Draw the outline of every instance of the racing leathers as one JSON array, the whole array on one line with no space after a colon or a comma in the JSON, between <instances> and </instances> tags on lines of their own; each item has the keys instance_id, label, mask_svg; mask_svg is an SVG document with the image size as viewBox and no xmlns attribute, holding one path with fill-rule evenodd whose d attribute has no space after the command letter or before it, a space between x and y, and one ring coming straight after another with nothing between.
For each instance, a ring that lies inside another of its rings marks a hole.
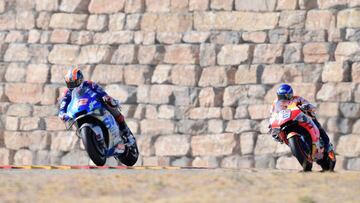
<instances>
[{"instance_id":1,"label":"racing leathers","mask_svg":"<svg viewBox=\"0 0 360 203\"><path fill-rule=\"evenodd\" d=\"M125 121L124 117L122 114L121 115L119 102L114 99L107 94L103 89L102 87L95 83L90 81L84 81L78 88L82 89L83 88L88 88L93 91L97 94L97 98L98 100L103 102L105 105L107 109L113 116L119 125L120 130L121 134L126 140L125 140L127 144L131 145L135 143L134 137L133 136ZM66 115L66 111L68 106L72 99L72 93L73 89L66 89L64 93L64 95L60 102L60 108L58 116L63 120L66 121L70 118Z\"/></svg>"},{"instance_id":2,"label":"racing leathers","mask_svg":"<svg viewBox=\"0 0 360 203\"><path fill-rule=\"evenodd\" d=\"M323 129L321 125L317 120L315 116L316 107L309 102L305 99L299 96L293 96L292 99L288 100L277 100L273 103L270 111L271 115L275 112L286 109L290 104L295 103L299 106L301 106L301 109L308 112L312 117L312 119L314 123L318 128L320 133L320 136L323 142L324 148L327 152L329 152L333 150L333 148L331 144L328 136L324 129ZM317 148L318 148L322 147L320 143L315 143Z\"/></svg>"}]
</instances>

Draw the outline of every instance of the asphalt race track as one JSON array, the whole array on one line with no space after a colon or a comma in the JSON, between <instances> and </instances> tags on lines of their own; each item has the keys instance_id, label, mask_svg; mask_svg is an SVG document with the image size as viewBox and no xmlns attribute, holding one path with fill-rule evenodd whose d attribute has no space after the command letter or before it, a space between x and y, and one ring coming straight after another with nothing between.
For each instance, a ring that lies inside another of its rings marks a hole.
<instances>
[{"instance_id":1,"label":"asphalt race track","mask_svg":"<svg viewBox=\"0 0 360 203\"><path fill-rule=\"evenodd\" d=\"M25 167L15 169L0 169L0 202L127 202L207 202L220 202L224 203L231 202L284 202L305 203L326 202L352 202L356 203L360 202L360 172L343 171L332 173L324 173L316 172L306 173L295 171L273 170L260 170L204 169L169 167L162 167L108 168L88 169L80 168L45 168L47 169Z\"/></svg>"}]
</instances>

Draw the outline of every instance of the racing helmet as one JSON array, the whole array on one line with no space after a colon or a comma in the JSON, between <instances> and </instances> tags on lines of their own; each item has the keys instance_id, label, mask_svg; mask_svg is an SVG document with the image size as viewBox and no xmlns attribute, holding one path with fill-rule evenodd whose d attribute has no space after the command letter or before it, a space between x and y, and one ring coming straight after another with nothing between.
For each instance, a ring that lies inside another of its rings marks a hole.
<instances>
[{"instance_id":1,"label":"racing helmet","mask_svg":"<svg viewBox=\"0 0 360 203\"><path fill-rule=\"evenodd\" d=\"M65 80L66 84L69 89L73 89L81 85L84 79L82 72L77 67L73 67L75 68L70 69L65 76Z\"/></svg>"},{"instance_id":2,"label":"racing helmet","mask_svg":"<svg viewBox=\"0 0 360 203\"><path fill-rule=\"evenodd\" d=\"M278 100L291 100L293 97L293 90L291 86L287 84L281 84L277 90L277 94Z\"/></svg>"}]
</instances>

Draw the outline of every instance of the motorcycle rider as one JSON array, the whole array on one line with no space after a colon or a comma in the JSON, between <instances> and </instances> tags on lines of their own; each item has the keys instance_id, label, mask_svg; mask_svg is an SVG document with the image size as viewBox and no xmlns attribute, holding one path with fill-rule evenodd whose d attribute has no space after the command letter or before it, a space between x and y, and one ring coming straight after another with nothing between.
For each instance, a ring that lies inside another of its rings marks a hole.
<instances>
[{"instance_id":1,"label":"motorcycle rider","mask_svg":"<svg viewBox=\"0 0 360 203\"><path fill-rule=\"evenodd\" d=\"M321 139L322 139L323 143L324 144L320 143L320 140L315 143L314 142L317 152L321 151L322 144L326 151L329 155L330 158L332 158L331 154L333 154L334 150L332 145L327 134L315 117L315 113L316 107L310 103L305 99L302 97L293 95L293 90L291 86L287 84L282 84L278 87L277 92L277 99L272 105L271 112L270 110L271 115L276 111L282 110L286 109L289 104L296 103L298 107L299 106L301 110L305 111L307 114L311 116L313 121L319 130ZM274 139L275 140L282 143L282 140L277 136L279 135L272 135ZM313 155L318 154L318 153L314 152Z\"/></svg>"},{"instance_id":2,"label":"motorcycle rider","mask_svg":"<svg viewBox=\"0 0 360 203\"><path fill-rule=\"evenodd\" d=\"M95 83L91 81L86 81L80 69L76 67L71 68L64 77L67 88L64 92L63 97L60 102L60 108L58 116L59 116L61 120L66 121L70 119L66 114L67 108L72 98L72 91L77 87L84 88L88 88L97 93L98 99L104 103L107 109L113 116L117 122L119 126L120 130L120 134L125 138L125 142L129 147L135 143L135 139L133 135L127 125L124 117L121 113L119 108L120 106L118 101L114 99L105 92L102 87ZM123 149L124 145L119 144L117 147Z\"/></svg>"}]
</instances>

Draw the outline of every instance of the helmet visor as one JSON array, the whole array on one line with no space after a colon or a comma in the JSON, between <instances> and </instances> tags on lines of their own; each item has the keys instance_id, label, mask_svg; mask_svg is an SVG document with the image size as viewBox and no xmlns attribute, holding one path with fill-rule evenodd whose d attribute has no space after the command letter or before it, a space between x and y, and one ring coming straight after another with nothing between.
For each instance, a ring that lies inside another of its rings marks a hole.
<instances>
[{"instance_id":1,"label":"helmet visor","mask_svg":"<svg viewBox=\"0 0 360 203\"><path fill-rule=\"evenodd\" d=\"M73 89L79 86L78 81L69 81L71 82L66 82L67 86L69 89Z\"/></svg>"},{"instance_id":2,"label":"helmet visor","mask_svg":"<svg viewBox=\"0 0 360 203\"><path fill-rule=\"evenodd\" d=\"M278 94L277 97L278 95L278 100L290 100L292 98L292 94Z\"/></svg>"}]
</instances>

